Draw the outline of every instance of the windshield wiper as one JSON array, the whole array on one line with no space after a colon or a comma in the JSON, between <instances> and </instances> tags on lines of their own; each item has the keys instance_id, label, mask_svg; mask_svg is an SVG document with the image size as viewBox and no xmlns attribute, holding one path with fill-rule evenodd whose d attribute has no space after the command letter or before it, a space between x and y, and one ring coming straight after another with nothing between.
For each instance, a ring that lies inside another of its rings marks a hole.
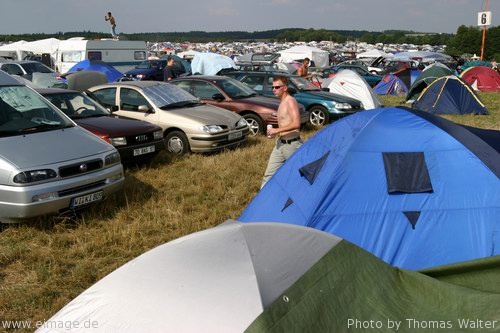
<instances>
[{"instance_id":1,"label":"windshield wiper","mask_svg":"<svg viewBox=\"0 0 500 333\"><path fill-rule=\"evenodd\" d=\"M163 106L160 108L163 110L176 108L180 108L187 107L196 106L202 104L198 101L181 101L179 102L178 102Z\"/></svg>"},{"instance_id":2,"label":"windshield wiper","mask_svg":"<svg viewBox=\"0 0 500 333\"><path fill-rule=\"evenodd\" d=\"M73 126L70 124L66 125L62 125L59 123L54 123L56 122L52 123L44 123L33 126L20 129L19 130L18 132L34 132L50 130L57 129L68 128Z\"/></svg>"}]
</instances>

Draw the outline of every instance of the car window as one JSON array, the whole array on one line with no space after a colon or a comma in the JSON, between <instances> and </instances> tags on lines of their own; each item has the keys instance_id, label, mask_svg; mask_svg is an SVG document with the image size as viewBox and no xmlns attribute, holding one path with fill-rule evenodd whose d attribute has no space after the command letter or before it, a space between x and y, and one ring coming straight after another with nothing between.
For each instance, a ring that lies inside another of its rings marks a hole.
<instances>
[{"instance_id":1,"label":"car window","mask_svg":"<svg viewBox=\"0 0 500 333\"><path fill-rule=\"evenodd\" d=\"M34 133L38 131L45 131L64 127L71 126L71 122L49 103L31 89L25 86L5 86L0 88L0 136L24 134L27 133Z\"/></svg>"},{"instance_id":2,"label":"car window","mask_svg":"<svg viewBox=\"0 0 500 333\"><path fill-rule=\"evenodd\" d=\"M170 83L175 85L180 88L186 91L187 92L191 93L191 82L189 81L173 81L175 82L170 82Z\"/></svg>"},{"instance_id":3,"label":"car window","mask_svg":"<svg viewBox=\"0 0 500 333\"><path fill-rule=\"evenodd\" d=\"M215 87L209 83L205 82L197 81L193 83L193 95L201 99L211 99L214 94L220 93L220 91Z\"/></svg>"},{"instance_id":4,"label":"car window","mask_svg":"<svg viewBox=\"0 0 500 333\"><path fill-rule=\"evenodd\" d=\"M2 65L1 69L11 75L17 75L21 76L25 74L23 72L19 65L13 64L5 64L3 65Z\"/></svg>"},{"instance_id":5,"label":"car window","mask_svg":"<svg viewBox=\"0 0 500 333\"><path fill-rule=\"evenodd\" d=\"M85 116L98 115L109 115L109 112L96 102L91 99L85 95L80 93L66 93L62 94L57 94L47 95L46 98L50 101L67 115L70 116L81 115Z\"/></svg>"},{"instance_id":6,"label":"car window","mask_svg":"<svg viewBox=\"0 0 500 333\"><path fill-rule=\"evenodd\" d=\"M141 93L133 89L125 88L120 88L120 109L127 111L138 111L140 105L147 105L149 104L145 98L141 94Z\"/></svg>"},{"instance_id":7,"label":"car window","mask_svg":"<svg viewBox=\"0 0 500 333\"><path fill-rule=\"evenodd\" d=\"M98 100L101 104L107 107L110 107L116 105L115 96L116 98L116 88L106 88L98 90L97 90L91 93L98 99Z\"/></svg>"},{"instance_id":8,"label":"car window","mask_svg":"<svg viewBox=\"0 0 500 333\"><path fill-rule=\"evenodd\" d=\"M28 74L31 74L36 72L39 73L53 73L52 69L51 69L43 64L38 62L35 62L31 63L25 63L21 65Z\"/></svg>"},{"instance_id":9,"label":"car window","mask_svg":"<svg viewBox=\"0 0 500 333\"><path fill-rule=\"evenodd\" d=\"M242 81L243 82L256 91L262 91L264 88L264 83L265 77L263 76L249 76Z\"/></svg>"}]
</instances>

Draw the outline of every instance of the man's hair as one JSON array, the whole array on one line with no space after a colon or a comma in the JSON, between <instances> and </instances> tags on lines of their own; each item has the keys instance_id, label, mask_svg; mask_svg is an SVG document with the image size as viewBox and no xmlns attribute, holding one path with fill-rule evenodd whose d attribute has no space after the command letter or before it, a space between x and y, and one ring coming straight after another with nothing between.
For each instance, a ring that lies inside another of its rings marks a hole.
<instances>
[{"instance_id":1,"label":"man's hair","mask_svg":"<svg viewBox=\"0 0 500 333\"><path fill-rule=\"evenodd\" d=\"M108 12L108 15L111 16L111 12Z\"/></svg>"},{"instance_id":2,"label":"man's hair","mask_svg":"<svg viewBox=\"0 0 500 333\"><path fill-rule=\"evenodd\" d=\"M282 82L284 85L288 86L288 78L286 76L278 75L277 76L273 76L273 81L278 81L278 80Z\"/></svg>"},{"instance_id":3,"label":"man's hair","mask_svg":"<svg viewBox=\"0 0 500 333\"><path fill-rule=\"evenodd\" d=\"M307 57L303 59L303 62L307 61L310 62L310 59Z\"/></svg>"}]
</instances>

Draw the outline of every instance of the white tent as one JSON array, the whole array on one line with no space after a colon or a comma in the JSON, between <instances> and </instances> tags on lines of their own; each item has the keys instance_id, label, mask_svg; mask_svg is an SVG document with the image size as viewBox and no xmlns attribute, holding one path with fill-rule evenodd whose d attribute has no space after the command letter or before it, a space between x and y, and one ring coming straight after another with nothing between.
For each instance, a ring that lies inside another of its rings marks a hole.
<instances>
[{"instance_id":1,"label":"white tent","mask_svg":"<svg viewBox=\"0 0 500 333\"><path fill-rule=\"evenodd\" d=\"M335 93L357 99L362 102L363 106L365 110L381 107L382 103L378 99L376 95L366 81L358 74L354 71L347 69L343 69L334 76L324 81L323 87L328 87L332 93Z\"/></svg>"},{"instance_id":2,"label":"white tent","mask_svg":"<svg viewBox=\"0 0 500 333\"><path fill-rule=\"evenodd\" d=\"M188 50L186 51L185 51L177 53L178 56L184 59L193 59L194 57L198 52L193 50Z\"/></svg>"},{"instance_id":3,"label":"white tent","mask_svg":"<svg viewBox=\"0 0 500 333\"><path fill-rule=\"evenodd\" d=\"M280 62L289 62L298 60L302 60L307 57L314 62L316 67L327 67L329 64L329 52L317 48L304 45L299 45L279 52L280 54Z\"/></svg>"},{"instance_id":4,"label":"white tent","mask_svg":"<svg viewBox=\"0 0 500 333\"><path fill-rule=\"evenodd\" d=\"M214 228L189 235L162 245L142 255L119 268L82 293L51 318L46 323L74 323L71 327L48 326L40 328L36 333L77 332L99 332L116 333L243 332L264 309L268 307L330 250L341 242L340 238L314 229L279 223L242 223L231 221Z\"/></svg>"},{"instance_id":5,"label":"white tent","mask_svg":"<svg viewBox=\"0 0 500 333\"><path fill-rule=\"evenodd\" d=\"M396 53L393 58L395 60L417 60L421 62L444 61L444 62L449 61L453 58L452 57L443 53L426 51L417 51L413 52L406 52Z\"/></svg>"},{"instance_id":6,"label":"white tent","mask_svg":"<svg viewBox=\"0 0 500 333\"><path fill-rule=\"evenodd\" d=\"M393 56L393 54L391 53L387 53L383 51L377 49L373 49L368 51L355 55L357 56L355 57L359 59L364 58L376 58L381 57L388 58Z\"/></svg>"}]
</instances>

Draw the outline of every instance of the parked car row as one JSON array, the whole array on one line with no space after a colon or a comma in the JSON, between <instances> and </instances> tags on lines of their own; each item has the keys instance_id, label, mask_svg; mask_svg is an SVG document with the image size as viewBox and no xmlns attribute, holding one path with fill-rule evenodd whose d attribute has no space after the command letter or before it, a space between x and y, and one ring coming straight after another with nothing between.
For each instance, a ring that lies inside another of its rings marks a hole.
<instances>
[{"instance_id":1,"label":"parked car row","mask_svg":"<svg viewBox=\"0 0 500 333\"><path fill-rule=\"evenodd\" d=\"M170 83L150 81L134 81L100 85L93 87L86 93L65 89L41 88L34 90L16 78L0 71L0 222L5 223L21 222L38 216L80 209L102 200L121 189L124 181L123 163L151 160L162 148L176 154L184 154L188 152L213 152L240 145L246 141L250 131L246 120L236 113L200 102L197 98Z\"/></svg>"},{"instance_id":2,"label":"parked car row","mask_svg":"<svg viewBox=\"0 0 500 333\"><path fill-rule=\"evenodd\" d=\"M0 222L6 223L19 222L42 215L78 209L99 201L122 188L124 180L123 168L119 154L114 147L76 124L40 95L4 72L0 71Z\"/></svg>"}]
</instances>

